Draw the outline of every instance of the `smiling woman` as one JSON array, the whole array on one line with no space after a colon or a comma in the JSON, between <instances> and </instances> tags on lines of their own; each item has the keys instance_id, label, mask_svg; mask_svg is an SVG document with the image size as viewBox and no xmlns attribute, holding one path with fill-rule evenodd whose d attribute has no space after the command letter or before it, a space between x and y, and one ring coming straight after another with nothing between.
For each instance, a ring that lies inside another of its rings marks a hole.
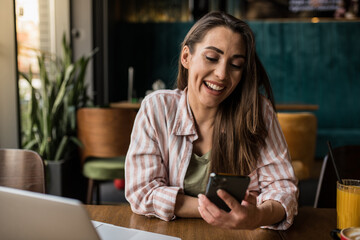
<instances>
[{"instance_id":1,"label":"smiling woman","mask_svg":"<svg viewBox=\"0 0 360 240\"><path fill-rule=\"evenodd\" d=\"M126 184L125 190L126 197L135 213L150 216L155 216L167 221L180 217L201 217L210 224L224 228L237 229L252 229L262 226L274 229L286 229L291 225L297 212L297 199L298 191L286 143L275 114L272 92L268 77L256 53L254 35L246 23L228 14L213 11L200 19L189 31L182 44L176 90L161 90L148 95L143 101L136 118L125 165ZM206 198L203 194L210 172L243 175L248 175L251 179L247 194L243 202L237 202L234 198L224 191L217 192L232 211L226 212L220 209Z\"/></svg>"}]
</instances>

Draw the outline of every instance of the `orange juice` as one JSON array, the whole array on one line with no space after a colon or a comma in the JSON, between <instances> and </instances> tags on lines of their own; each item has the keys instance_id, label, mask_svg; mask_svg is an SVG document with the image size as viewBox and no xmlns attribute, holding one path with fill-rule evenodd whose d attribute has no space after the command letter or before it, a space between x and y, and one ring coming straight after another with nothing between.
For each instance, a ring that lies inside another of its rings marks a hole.
<instances>
[{"instance_id":1,"label":"orange juice","mask_svg":"<svg viewBox=\"0 0 360 240\"><path fill-rule=\"evenodd\" d=\"M360 227L360 180L356 180L344 179L343 184L337 183L337 228L342 229L352 227Z\"/></svg>"}]
</instances>

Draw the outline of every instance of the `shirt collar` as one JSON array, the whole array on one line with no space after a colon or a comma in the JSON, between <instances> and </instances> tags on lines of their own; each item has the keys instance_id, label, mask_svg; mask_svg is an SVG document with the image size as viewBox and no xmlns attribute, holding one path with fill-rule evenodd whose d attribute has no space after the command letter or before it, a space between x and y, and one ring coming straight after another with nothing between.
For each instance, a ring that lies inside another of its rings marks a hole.
<instances>
[{"instance_id":1,"label":"shirt collar","mask_svg":"<svg viewBox=\"0 0 360 240\"><path fill-rule=\"evenodd\" d=\"M181 136L182 135L189 135L191 139L189 140L194 141L199 138L198 137L196 130L195 123L191 109L188 100L187 88L185 88L182 92L182 94L179 101L178 108L176 112L176 115L174 125L172 130L172 134Z\"/></svg>"}]
</instances>

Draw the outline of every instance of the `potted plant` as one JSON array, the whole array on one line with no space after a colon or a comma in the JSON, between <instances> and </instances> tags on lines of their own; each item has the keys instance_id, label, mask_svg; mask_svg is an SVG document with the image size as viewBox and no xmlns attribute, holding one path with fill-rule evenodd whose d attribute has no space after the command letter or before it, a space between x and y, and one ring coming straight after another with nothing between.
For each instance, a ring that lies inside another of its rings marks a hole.
<instances>
[{"instance_id":1,"label":"potted plant","mask_svg":"<svg viewBox=\"0 0 360 240\"><path fill-rule=\"evenodd\" d=\"M77 148L82 144L76 137L76 111L78 108L88 106L92 104L87 92L87 86L85 83L85 75L88 64L95 51L73 62L71 58L73 54L64 34L62 42L63 52L63 57L55 57L49 54L38 52L39 77L41 84L40 88L35 88L33 82L33 74L30 66L28 74L20 72L20 76L27 80L30 86L30 98L23 116L22 127L22 147L26 149L30 149L39 153L45 161L48 175L47 189L50 194L63 195L61 183L63 180L58 178L64 176L68 177L58 165L61 165L73 158L77 159ZM70 166L75 167L73 162Z\"/></svg>"}]
</instances>

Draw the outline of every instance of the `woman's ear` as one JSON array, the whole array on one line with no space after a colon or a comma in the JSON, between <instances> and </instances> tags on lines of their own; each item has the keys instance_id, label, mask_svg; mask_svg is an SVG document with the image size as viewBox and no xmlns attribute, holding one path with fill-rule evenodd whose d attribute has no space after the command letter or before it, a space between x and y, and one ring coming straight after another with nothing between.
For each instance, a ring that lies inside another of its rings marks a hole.
<instances>
[{"instance_id":1,"label":"woman's ear","mask_svg":"<svg viewBox=\"0 0 360 240\"><path fill-rule=\"evenodd\" d=\"M189 47L188 46L184 46L181 53L181 62L184 68L188 69L189 65L189 61L191 56Z\"/></svg>"}]
</instances>

